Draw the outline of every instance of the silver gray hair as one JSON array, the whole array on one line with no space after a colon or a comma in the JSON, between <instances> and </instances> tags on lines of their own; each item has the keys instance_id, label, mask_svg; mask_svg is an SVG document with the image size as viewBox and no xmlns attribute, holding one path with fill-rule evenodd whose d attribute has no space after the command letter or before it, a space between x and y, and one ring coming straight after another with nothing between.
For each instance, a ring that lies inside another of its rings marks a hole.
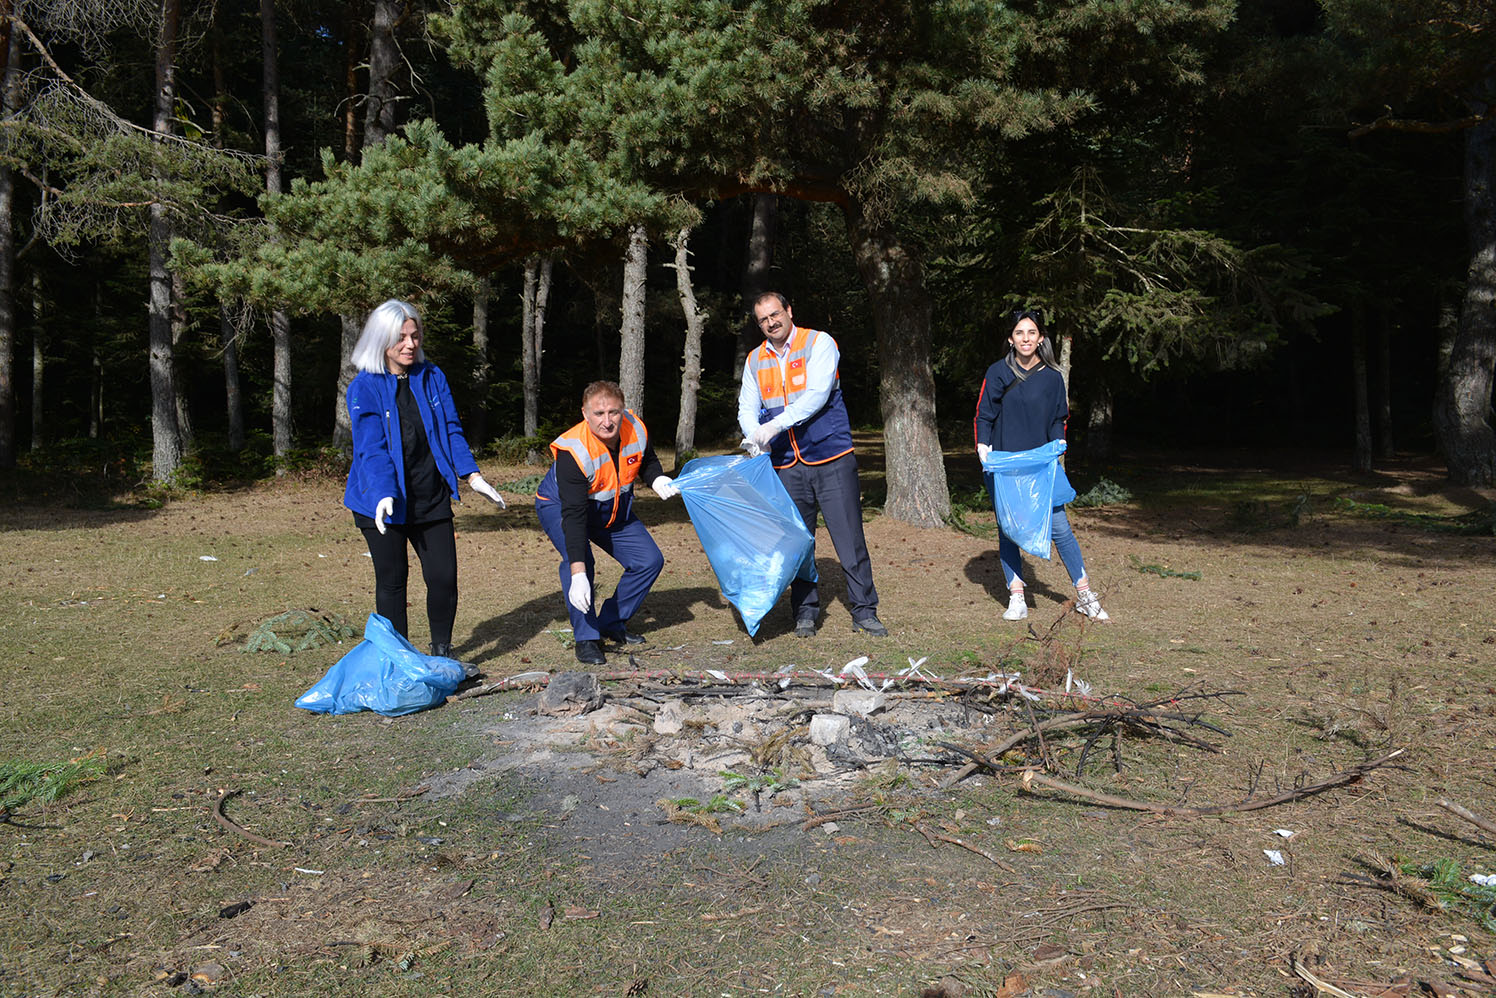
<instances>
[{"instance_id":1,"label":"silver gray hair","mask_svg":"<svg viewBox=\"0 0 1496 998\"><path fill-rule=\"evenodd\" d=\"M374 309L370 314L349 359L358 371L379 374L389 373L385 354L400 338L406 320L415 320L419 334L424 338L424 324L416 308L407 302L390 299ZM418 347L414 362L425 363L424 351Z\"/></svg>"}]
</instances>

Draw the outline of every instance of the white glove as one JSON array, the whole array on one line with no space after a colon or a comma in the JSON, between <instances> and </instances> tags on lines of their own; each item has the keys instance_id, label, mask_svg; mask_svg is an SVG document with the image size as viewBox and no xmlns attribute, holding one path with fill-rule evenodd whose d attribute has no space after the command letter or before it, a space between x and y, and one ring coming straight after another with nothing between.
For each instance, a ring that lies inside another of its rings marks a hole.
<instances>
[{"instance_id":1,"label":"white glove","mask_svg":"<svg viewBox=\"0 0 1496 998\"><path fill-rule=\"evenodd\" d=\"M378 531L382 535L386 533L386 517L393 518L394 501L392 497L385 497L380 499L376 506L374 517Z\"/></svg>"},{"instance_id":2,"label":"white glove","mask_svg":"<svg viewBox=\"0 0 1496 998\"><path fill-rule=\"evenodd\" d=\"M991 447L986 444L980 443L976 445L977 453L980 461L985 461L986 456L990 453Z\"/></svg>"},{"instance_id":3,"label":"white glove","mask_svg":"<svg viewBox=\"0 0 1496 998\"><path fill-rule=\"evenodd\" d=\"M506 508L506 504L503 498L493 487L488 484L481 474L474 472L468 479L468 484L473 491L495 503L501 510Z\"/></svg>"},{"instance_id":4,"label":"white glove","mask_svg":"<svg viewBox=\"0 0 1496 998\"><path fill-rule=\"evenodd\" d=\"M751 442L766 452L772 441L781 431L772 420L755 428L751 436Z\"/></svg>"},{"instance_id":5,"label":"white glove","mask_svg":"<svg viewBox=\"0 0 1496 998\"><path fill-rule=\"evenodd\" d=\"M744 450L747 457L751 458L755 458L765 453L765 450L751 440L744 437L740 442L739 447Z\"/></svg>"},{"instance_id":6,"label":"white glove","mask_svg":"<svg viewBox=\"0 0 1496 998\"><path fill-rule=\"evenodd\" d=\"M680 491L674 484L672 477L661 475L654 480L651 487L660 499L667 500L679 495Z\"/></svg>"},{"instance_id":7,"label":"white glove","mask_svg":"<svg viewBox=\"0 0 1496 998\"><path fill-rule=\"evenodd\" d=\"M592 588L585 572L580 572L572 575L568 593L568 603L581 613L585 614L591 611L593 598Z\"/></svg>"}]
</instances>

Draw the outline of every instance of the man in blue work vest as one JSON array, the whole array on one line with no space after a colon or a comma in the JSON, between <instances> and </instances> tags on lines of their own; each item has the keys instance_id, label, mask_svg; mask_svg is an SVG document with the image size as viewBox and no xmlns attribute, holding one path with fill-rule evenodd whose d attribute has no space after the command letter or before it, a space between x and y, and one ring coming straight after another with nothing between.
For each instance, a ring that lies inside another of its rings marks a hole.
<instances>
[{"instance_id":1,"label":"man in blue work vest","mask_svg":"<svg viewBox=\"0 0 1496 998\"><path fill-rule=\"evenodd\" d=\"M878 601L862 524L860 488L849 419L839 385L839 349L829 333L795 326L788 301L778 292L765 292L754 301L754 319L766 340L746 358L739 398L738 417L750 457L766 452L811 534L816 534L817 510L824 519L845 576L853 629L881 638L889 633L877 616ZM808 638L815 634L820 605L817 584L797 577L790 586L795 635Z\"/></svg>"}]
</instances>

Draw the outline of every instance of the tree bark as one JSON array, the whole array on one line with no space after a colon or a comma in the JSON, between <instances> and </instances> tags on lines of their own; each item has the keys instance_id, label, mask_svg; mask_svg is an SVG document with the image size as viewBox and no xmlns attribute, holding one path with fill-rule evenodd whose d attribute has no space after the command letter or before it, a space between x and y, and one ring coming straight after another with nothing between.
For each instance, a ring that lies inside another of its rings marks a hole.
<instances>
[{"instance_id":1,"label":"tree bark","mask_svg":"<svg viewBox=\"0 0 1496 998\"><path fill-rule=\"evenodd\" d=\"M43 325L44 308L40 274L33 267L31 281L32 343L32 381L30 421L31 425L30 450L35 453L43 449L45 429L45 333Z\"/></svg>"},{"instance_id":2,"label":"tree bark","mask_svg":"<svg viewBox=\"0 0 1496 998\"><path fill-rule=\"evenodd\" d=\"M188 321L185 307L186 291L182 275L179 271L172 270L172 307L173 379L178 429L184 454L192 454L196 448L195 433L187 389L189 376L182 368L185 349L184 340L188 330Z\"/></svg>"},{"instance_id":3,"label":"tree bark","mask_svg":"<svg viewBox=\"0 0 1496 998\"><path fill-rule=\"evenodd\" d=\"M706 315L699 310L692 283L688 245L690 230L682 227L675 240L676 251L674 264L678 291L686 324L679 411L675 440L678 467L681 454L694 451L698 394L701 380L702 343Z\"/></svg>"},{"instance_id":4,"label":"tree bark","mask_svg":"<svg viewBox=\"0 0 1496 998\"><path fill-rule=\"evenodd\" d=\"M282 176L283 158L279 110L279 84L277 26L274 0L260 0L262 35L262 82L265 125L266 189L269 195L281 194L283 188ZM272 433L274 456L284 458L293 446L294 436L291 392L293 383L290 318L283 309L274 309L270 317L273 349ZM284 468L278 464L277 473L284 474Z\"/></svg>"},{"instance_id":5,"label":"tree bark","mask_svg":"<svg viewBox=\"0 0 1496 998\"><path fill-rule=\"evenodd\" d=\"M1447 374L1439 385L1435 415L1436 430L1447 462L1450 480L1459 485L1496 485L1496 435L1492 426L1493 369L1496 365L1496 119L1489 119L1465 132L1465 212L1470 252L1465 295L1457 333L1452 346Z\"/></svg>"},{"instance_id":6,"label":"tree bark","mask_svg":"<svg viewBox=\"0 0 1496 998\"><path fill-rule=\"evenodd\" d=\"M150 285L149 310L149 352L152 401L153 479L158 482L170 481L180 465L182 453L175 399L171 311L172 281L167 259L171 230L165 207L158 202L151 205L148 235ZM180 12L178 0L162 0L160 11L160 31L155 54L155 100L153 129L162 136L171 134L175 91L175 55Z\"/></svg>"},{"instance_id":7,"label":"tree bark","mask_svg":"<svg viewBox=\"0 0 1496 998\"><path fill-rule=\"evenodd\" d=\"M943 526L950 512L949 494L936 421L935 389L931 364L931 308L920 262L906 249L892 230L870 224L854 201L845 206L853 256L870 298L877 337L880 374L880 398L884 429L887 493L885 513L899 520L921 526Z\"/></svg>"},{"instance_id":8,"label":"tree bark","mask_svg":"<svg viewBox=\"0 0 1496 998\"><path fill-rule=\"evenodd\" d=\"M0 167L0 469L11 469L16 465L14 363L16 322L15 292L15 273L16 253L14 219L14 175L10 167ZM0 113L9 121L18 103L19 69L19 45L11 28L11 0L0 0L0 58L4 64L0 79Z\"/></svg>"},{"instance_id":9,"label":"tree bark","mask_svg":"<svg viewBox=\"0 0 1496 998\"><path fill-rule=\"evenodd\" d=\"M543 375L544 341L544 333L549 297L551 292L554 260L552 256L548 254L541 259L539 279L535 297L534 328L535 368L537 381Z\"/></svg>"},{"instance_id":10,"label":"tree bark","mask_svg":"<svg viewBox=\"0 0 1496 998\"><path fill-rule=\"evenodd\" d=\"M351 458L353 450L351 419L346 407L346 392L357 372L350 358L363 329L357 316L340 315L340 357L338 377L335 394L334 448Z\"/></svg>"},{"instance_id":11,"label":"tree bark","mask_svg":"<svg viewBox=\"0 0 1496 998\"><path fill-rule=\"evenodd\" d=\"M342 107L344 159L348 162L356 162L359 154L357 119L357 108L359 103L358 70L360 62L358 54L362 49L359 34L361 23L358 16L356 0L348 0L343 6L343 35L345 91Z\"/></svg>"},{"instance_id":12,"label":"tree bark","mask_svg":"<svg viewBox=\"0 0 1496 998\"><path fill-rule=\"evenodd\" d=\"M771 194L755 194L753 200L753 212L741 289L743 301L740 329L737 340L732 378L740 378L748 354L764 339L753 320L753 309L755 298L769 289L777 220L778 198Z\"/></svg>"},{"instance_id":13,"label":"tree bark","mask_svg":"<svg viewBox=\"0 0 1496 998\"><path fill-rule=\"evenodd\" d=\"M243 399L237 351L238 341L237 331L227 308L220 303L220 339L225 385L225 394L228 428L228 449L236 453L244 449L246 441L246 432Z\"/></svg>"},{"instance_id":14,"label":"tree bark","mask_svg":"<svg viewBox=\"0 0 1496 998\"><path fill-rule=\"evenodd\" d=\"M522 362L523 432L525 437L534 437L538 431L538 354L535 341L535 324L539 263L539 257L531 256L525 260L522 294L521 336L522 340L521 358Z\"/></svg>"},{"instance_id":15,"label":"tree bark","mask_svg":"<svg viewBox=\"0 0 1496 998\"><path fill-rule=\"evenodd\" d=\"M396 94L394 76L400 66L401 58L395 38L395 27L402 15L404 5L398 0L375 0L373 21L370 32L369 87L365 109L363 147L380 144L395 128Z\"/></svg>"},{"instance_id":16,"label":"tree bark","mask_svg":"<svg viewBox=\"0 0 1496 998\"><path fill-rule=\"evenodd\" d=\"M1083 453L1088 461L1103 461L1111 456L1114 421L1114 398L1111 388L1103 381L1090 386L1090 403L1088 407L1086 434Z\"/></svg>"},{"instance_id":17,"label":"tree bark","mask_svg":"<svg viewBox=\"0 0 1496 998\"><path fill-rule=\"evenodd\" d=\"M623 270L623 291L621 301L621 311L619 367L619 382L624 394L627 407L640 419L644 418L645 292L646 287L648 242L644 224L636 223L629 229L629 239Z\"/></svg>"},{"instance_id":18,"label":"tree bark","mask_svg":"<svg viewBox=\"0 0 1496 998\"><path fill-rule=\"evenodd\" d=\"M475 358L474 368L472 373L473 387L477 405L471 421L472 427L466 434L475 450L488 439L488 408L487 404L491 374L491 366L489 362L489 336L488 331L491 288L490 280L485 277L480 279L473 301L472 340Z\"/></svg>"},{"instance_id":19,"label":"tree bark","mask_svg":"<svg viewBox=\"0 0 1496 998\"><path fill-rule=\"evenodd\" d=\"M1372 435L1368 383L1367 340L1364 303L1356 300L1351 307L1352 370L1354 405L1354 422L1355 430L1352 463L1352 470L1359 472L1370 472L1372 468Z\"/></svg>"},{"instance_id":20,"label":"tree bark","mask_svg":"<svg viewBox=\"0 0 1496 998\"><path fill-rule=\"evenodd\" d=\"M225 405L228 429L228 449L235 454L245 447L246 433L242 392L237 353L238 338L231 314L221 300L219 304L220 328L220 346L225 384ZM213 143L216 148L223 149L227 115L225 109L229 96L223 57L224 38L221 24L215 19L211 36L212 71L214 83L214 97L212 105Z\"/></svg>"}]
</instances>

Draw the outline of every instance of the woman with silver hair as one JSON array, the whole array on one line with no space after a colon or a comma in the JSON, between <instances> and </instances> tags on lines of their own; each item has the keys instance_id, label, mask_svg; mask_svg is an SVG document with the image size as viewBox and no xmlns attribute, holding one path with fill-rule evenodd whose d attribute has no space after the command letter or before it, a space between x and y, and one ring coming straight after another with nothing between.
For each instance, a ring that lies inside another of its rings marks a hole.
<instances>
[{"instance_id":1,"label":"woman with silver hair","mask_svg":"<svg viewBox=\"0 0 1496 998\"><path fill-rule=\"evenodd\" d=\"M1018 452L1040 447L1052 441L1064 439L1069 410L1064 379L1058 369L1050 339L1045 335L1041 313L1025 309L1013 313L1006 356L989 367L979 397L974 426L977 455L982 460L989 451ZM1051 539L1076 588L1075 611L1095 620L1110 619L1090 585L1083 558L1062 504L1052 508ZM1007 620L1022 620L1028 615L1020 549L999 527L999 558L1009 589L1009 604L1002 617ZM990 495L997 495L992 472L983 473Z\"/></svg>"},{"instance_id":2,"label":"woman with silver hair","mask_svg":"<svg viewBox=\"0 0 1496 998\"><path fill-rule=\"evenodd\" d=\"M465 478L470 488L504 509L503 497L484 480L465 439L446 378L439 368L427 362L421 346L425 328L415 307L392 298L372 311L350 358L358 372L347 391L346 401L352 427L354 453L344 498L366 540L374 567L376 611L407 637L406 591L408 575L407 544L416 550L425 580L432 655L449 657L457 603L456 555L451 500L458 495L458 478Z\"/></svg>"}]
</instances>

